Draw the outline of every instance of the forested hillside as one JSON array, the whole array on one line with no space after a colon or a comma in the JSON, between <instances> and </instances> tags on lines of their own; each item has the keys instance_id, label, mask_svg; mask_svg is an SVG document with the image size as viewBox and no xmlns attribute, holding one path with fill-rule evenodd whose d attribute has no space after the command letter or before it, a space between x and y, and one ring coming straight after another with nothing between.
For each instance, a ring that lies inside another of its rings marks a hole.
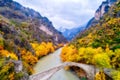
<instances>
[{"instance_id":1,"label":"forested hillside","mask_svg":"<svg viewBox=\"0 0 120 80\"><path fill-rule=\"evenodd\" d=\"M45 17L43 17L37 12L31 9L23 7L23 6L18 3L11 0L0 0L0 80L28 80L29 76L30 75L34 73L33 67L41 57L46 55L52 52L54 52L54 50L61 46L61 44L65 43L67 42L65 38L61 35L61 33L56 30L53 26L51 21L47 20L49 19Z\"/></svg>"},{"instance_id":2,"label":"forested hillside","mask_svg":"<svg viewBox=\"0 0 120 80\"><path fill-rule=\"evenodd\" d=\"M110 7L108 13L105 13L103 16L96 25L90 27L81 33L80 34L76 39L69 44L63 48L61 55L61 58L63 62L68 61L78 62L81 63L90 64L101 69L100 73L96 74L95 79L96 80L109 80L108 77L106 77L102 70L104 68L109 68L115 70L110 74L113 76L111 76L113 80L120 80L120 0L118 0L115 4ZM77 69L76 71L79 72L81 71Z\"/></svg>"}]
</instances>

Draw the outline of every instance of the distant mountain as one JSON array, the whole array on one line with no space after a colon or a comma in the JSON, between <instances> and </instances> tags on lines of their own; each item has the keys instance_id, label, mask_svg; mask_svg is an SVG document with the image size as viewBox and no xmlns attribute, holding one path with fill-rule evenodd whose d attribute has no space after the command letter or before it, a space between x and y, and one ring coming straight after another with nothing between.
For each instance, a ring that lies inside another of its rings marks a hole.
<instances>
[{"instance_id":1,"label":"distant mountain","mask_svg":"<svg viewBox=\"0 0 120 80\"><path fill-rule=\"evenodd\" d=\"M69 41L73 39L79 32L85 29L85 27L79 27L70 29L61 28L59 29L67 40Z\"/></svg>"},{"instance_id":2,"label":"distant mountain","mask_svg":"<svg viewBox=\"0 0 120 80\"><path fill-rule=\"evenodd\" d=\"M5 17L7 18L13 23L18 26L20 26L21 23L25 23L30 25L28 26L32 26L30 28L26 29L26 32L32 33L31 32L34 34L31 34L31 38L40 42L43 41L51 41L56 44L58 43L62 43L66 42L66 40L62 34L54 28L51 21L49 21L47 17L43 17L40 15L41 14L32 9L24 7L18 3L11 0L0 0L0 14Z\"/></svg>"}]
</instances>

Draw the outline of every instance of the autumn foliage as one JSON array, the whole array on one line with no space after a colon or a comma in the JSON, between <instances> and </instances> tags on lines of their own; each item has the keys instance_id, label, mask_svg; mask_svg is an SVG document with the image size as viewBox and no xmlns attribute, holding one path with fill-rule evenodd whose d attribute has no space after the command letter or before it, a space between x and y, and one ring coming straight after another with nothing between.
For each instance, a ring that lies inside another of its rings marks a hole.
<instances>
[{"instance_id":1,"label":"autumn foliage","mask_svg":"<svg viewBox=\"0 0 120 80\"><path fill-rule=\"evenodd\" d=\"M6 49L5 51L3 47L1 47L0 50L0 79L3 80L15 80L15 75L14 68L14 64L11 62L5 62L9 60L7 59L18 60L18 58L15 53L7 51Z\"/></svg>"},{"instance_id":2,"label":"autumn foliage","mask_svg":"<svg viewBox=\"0 0 120 80\"><path fill-rule=\"evenodd\" d=\"M114 75L112 76L113 80L120 80L120 46L120 13L120 0L118 0L118 2L113 5L110 9L108 13L107 13L100 19L98 23L90 27L78 35L75 40L74 40L69 44L67 46L63 47L61 55L61 59L63 62L68 61L78 62L80 63L89 64L93 65L101 70L104 68L109 68L115 70L115 71L110 74ZM104 72L100 71L102 72L97 73L95 77L95 80L107 80L104 74Z\"/></svg>"},{"instance_id":3,"label":"autumn foliage","mask_svg":"<svg viewBox=\"0 0 120 80\"><path fill-rule=\"evenodd\" d=\"M43 43L31 43L31 45L34 51L34 53L33 53L29 51L24 48L19 48L20 52L20 58L22 61L24 68L23 70L29 74L30 75L34 73L34 72L33 68L36 63L37 63L39 58L48 54L54 52L54 45L50 42L45 43L47 42L41 42ZM11 51L11 52L7 50L4 49L4 46L0 46L0 79L3 80L18 80L24 75L23 72L16 73L14 70L14 64L11 62L8 61L12 60L18 60L18 56L15 54L17 53L15 53Z\"/></svg>"},{"instance_id":4,"label":"autumn foliage","mask_svg":"<svg viewBox=\"0 0 120 80\"><path fill-rule=\"evenodd\" d=\"M32 43L31 44L35 52L35 56L38 58L39 58L48 54L54 52L54 47L52 43L50 42L45 43L45 42L40 43L42 44Z\"/></svg>"}]
</instances>

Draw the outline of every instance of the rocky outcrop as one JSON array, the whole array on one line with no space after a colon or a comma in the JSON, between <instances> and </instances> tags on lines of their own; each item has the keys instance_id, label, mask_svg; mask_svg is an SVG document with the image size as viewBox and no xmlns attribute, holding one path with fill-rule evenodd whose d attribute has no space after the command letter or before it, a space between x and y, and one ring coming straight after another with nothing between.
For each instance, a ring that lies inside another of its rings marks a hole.
<instances>
[{"instance_id":1,"label":"rocky outcrop","mask_svg":"<svg viewBox=\"0 0 120 80\"><path fill-rule=\"evenodd\" d=\"M42 18L42 16L37 12L32 9L26 8L19 4L20 3L15 2L12 0L0 0L0 14L1 14L6 17L11 19L12 18L20 20L27 20L29 18Z\"/></svg>"},{"instance_id":2,"label":"rocky outcrop","mask_svg":"<svg viewBox=\"0 0 120 80\"><path fill-rule=\"evenodd\" d=\"M102 3L96 11L94 17L89 20L87 24L86 29L92 26L96 25L103 16L104 14L108 12L110 7L116 2L118 1L116 0L105 0L107 1L103 1Z\"/></svg>"},{"instance_id":3,"label":"rocky outcrop","mask_svg":"<svg viewBox=\"0 0 120 80\"><path fill-rule=\"evenodd\" d=\"M21 80L28 80L29 79L29 75L25 72L23 70L23 65L21 60L11 60L8 62L12 62L14 65L14 69L15 73L19 74L20 73L23 75L18 79Z\"/></svg>"},{"instance_id":4,"label":"rocky outcrop","mask_svg":"<svg viewBox=\"0 0 120 80\"><path fill-rule=\"evenodd\" d=\"M106 0L108 1L103 1L99 8L96 10L95 15L95 20L100 20L100 19L103 15L104 13L108 12L110 6L114 4L117 0Z\"/></svg>"}]
</instances>

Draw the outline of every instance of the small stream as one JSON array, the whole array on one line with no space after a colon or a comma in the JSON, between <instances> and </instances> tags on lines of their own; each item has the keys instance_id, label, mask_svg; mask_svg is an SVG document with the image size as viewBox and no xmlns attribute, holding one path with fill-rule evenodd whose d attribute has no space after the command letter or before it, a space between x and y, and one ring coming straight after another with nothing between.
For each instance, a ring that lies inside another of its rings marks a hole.
<instances>
[{"instance_id":1,"label":"small stream","mask_svg":"<svg viewBox=\"0 0 120 80\"><path fill-rule=\"evenodd\" d=\"M61 52L61 48L57 50L52 54L50 54L40 59L34 68L35 72L37 73L42 72L56 66L60 64L61 64L60 57L61 56L59 56ZM80 80L75 74L70 71L67 71L63 69L57 72L52 76L50 80Z\"/></svg>"}]
</instances>

